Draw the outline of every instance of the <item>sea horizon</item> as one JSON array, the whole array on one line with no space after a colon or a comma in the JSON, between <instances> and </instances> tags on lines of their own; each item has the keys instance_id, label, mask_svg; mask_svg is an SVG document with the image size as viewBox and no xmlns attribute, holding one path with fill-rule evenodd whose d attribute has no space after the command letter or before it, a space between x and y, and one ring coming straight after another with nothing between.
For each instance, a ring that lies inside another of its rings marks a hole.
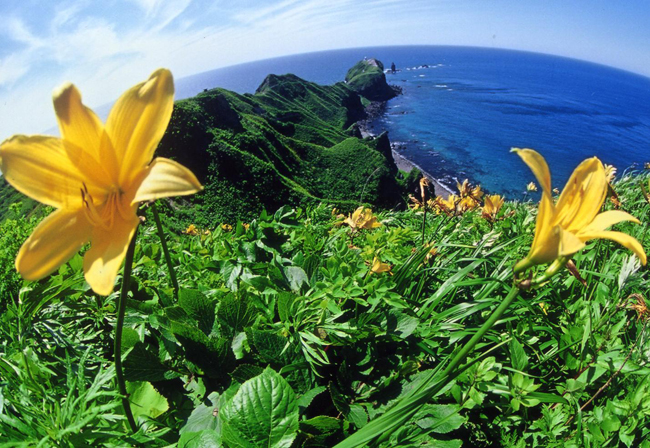
<instances>
[{"instance_id":1,"label":"sea horizon","mask_svg":"<svg viewBox=\"0 0 650 448\"><path fill-rule=\"evenodd\" d=\"M524 187L534 177L509 150L513 147L531 147L542 153L549 163L555 187L562 188L574 167L585 158L594 156L622 170L641 166L650 156L650 77L588 61L526 51L462 46L424 46L412 45L320 51L260 60L212 70L176 80L176 100L188 98L208 89L223 88L242 94L254 92L269 74L292 74L319 84L332 84L343 81L347 70L364 57L380 59L387 69L395 61L399 73L386 75L388 82L401 87L404 93L387 103L385 113L371 122L376 134L386 131L401 155L453 190L456 180L469 179L484 186L487 191L504 194L513 199L524 197ZM105 120L112 103L96 108L97 114ZM55 135L59 129L53 128L46 133Z\"/></svg>"},{"instance_id":2,"label":"sea horizon","mask_svg":"<svg viewBox=\"0 0 650 448\"><path fill-rule=\"evenodd\" d=\"M304 79L321 84L332 84L343 80L348 69L363 57L380 59L388 69L394 61L401 72L386 75L388 82L402 88L403 94L387 103L386 112L372 123L376 134L387 130L390 139L399 149L400 154L449 187L455 188L455 181L467 178L484 186L487 191L504 194L511 199L525 198L525 185L534 179L531 173L509 149L513 147L531 147L543 154L549 163L555 187L561 188L580 161L595 156L619 169L619 174L650 159L650 78L625 70L587 61L526 51L457 46L391 46L322 51L262 60L214 70L177 80L177 98L189 97L206 89L221 87L241 93L253 93L267 75L292 73Z\"/></svg>"}]
</instances>

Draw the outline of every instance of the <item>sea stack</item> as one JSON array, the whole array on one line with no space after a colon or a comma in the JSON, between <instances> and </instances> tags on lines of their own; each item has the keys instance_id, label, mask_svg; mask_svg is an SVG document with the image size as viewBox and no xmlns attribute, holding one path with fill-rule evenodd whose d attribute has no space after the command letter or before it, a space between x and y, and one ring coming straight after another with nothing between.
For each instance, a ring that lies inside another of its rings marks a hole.
<instances>
[{"instance_id":1,"label":"sea stack","mask_svg":"<svg viewBox=\"0 0 650 448\"><path fill-rule=\"evenodd\" d=\"M382 62L373 58L361 60L348 71L345 78L345 83L360 95L371 101L386 101L396 96L395 92L387 83Z\"/></svg>"}]
</instances>

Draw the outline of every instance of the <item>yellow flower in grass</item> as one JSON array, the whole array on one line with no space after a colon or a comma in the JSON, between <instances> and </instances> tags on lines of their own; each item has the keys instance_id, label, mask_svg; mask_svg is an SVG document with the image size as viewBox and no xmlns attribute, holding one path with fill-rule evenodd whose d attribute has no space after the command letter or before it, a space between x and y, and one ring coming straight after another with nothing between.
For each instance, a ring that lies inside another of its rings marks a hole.
<instances>
[{"instance_id":1,"label":"yellow flower in grass","mask_svg":"<svg viewBox=\"0 0 650 448\"><path fill-rule=\"evenodd\" d=\"M381 226L381 224L373 214L371 209L360 206L349 216L345 219L343 223L349 225L353 230L364 229L370 229L377 228Z\"/></svg>"},{"instance_id":2,"label":"yellow flower in grass","mask_svg":"<svg viewBox=\"0 0 650 448\"><path fill-rule=\"evenodd\" d=\"M152 161L154 152L165 131L172 113L174 90L172 75L168 70L159 69L148 80L131 88L120 97L113 107L105 124L89 109L82 104L80 93L74 85L67 83L55 91L53 99L61 137L15 135L0 145L0 169L7 181L24 194L57 210L40 223L21 248L16 259L16 269L27 280L38 280L53 272L70 258L85 244L90 242L90 248L84 256L83 268L86 279L96 293L106 295L112 292L117 274L139 221L136 214L138 203L164 197L192 194L202 189L197 179L188 169L170 159L158 158Z\"/></svg>"},{"instance_id":3,"label":"yellow flower in grass","mask_svg":"<svg viewBox=\"0 0 650 448\"><path fill-rule=\"evenodd\" d=\"M600 238L613 240L634 252L645 266L646 255L641 245L635 238L620 232L604 230L613 225L625 221L639 222L636 218L623 211L615 210L599 213L607 193L607 181L604 168L600 160L594 157L584 161L575 169L555 205L551 195L551 178L549 169L543 157L533 149L512 149L517 153L533 172L542 188L542 195L539 207L533 244L527 257L519 262L514 269L516 274L538 264L557 262L548 269L555 272L566 263L571 256L583 248L588 240Z\"/></svg>"},{"instance_id":4,"label":"yellow flower in grass","mask_svg":"<svg viewBox=\"0 0 650 448\"><path fill-rule=\"evenodd\" d=\"M194 236L198 235L198 230L194 224L190 224L187 228L183 233Z\"/></svg>"},{"instance_id":5,"label":"yellow flower in grass","mask_svg":"<svg viewBox=\"0 0 650 448\"><path fill-rule=\"evenodd\" d=\"M497 194L485 196L484 203L482 210L482 217L489 221L493 221L502 207L504 203L504 198Z\"/></svg>"},{"instance_id":6,"label":"yellow flower in grass","mask_svg":"<svg viewBox=\"0 0 650 448\"><path fill-rule=\"evenodd\" d=\"M475 209L479 204L480 199L484 194L480 185L473 186L469 183L468 179L465 179L462 184L457 181L457 187L459 191L460 200L458 203L458 211L463 212Z\"/></svg>"},{"instance_id":7,"label":"yellow flower in grass","mask_svg":"<svg viewBox=\"0 0 650 448\"><path fill-rule=\"evenodd\" d=\"M437 205L442 212L448 215L452 215L456 213L456 209L459 202L460 202L460 198L454 194L450 194L446 199L438 195L435 200Z\"/></svg>"},{"instance_id":8,"label":"yellow flower in grass","mask_svg":"<svg viewBox=\"0 0 650 448\"><path fill-rule=\"evenodd\" d=\"M528 192L536 192L538 189L535 183L531 181L526 187Z\"/></svg>"},{"instance_id":9,"label":"yellow flower in grass","mask_svg":"<svg viewBox=\"0 0 650 448\"><path fill-rule=\"evenodd\" d=\"M391 267L389 264L381 262L377 257L374 257L371 267L371 272L376 273L390 272L391 271Z\"/></svg>"}]
</instances>

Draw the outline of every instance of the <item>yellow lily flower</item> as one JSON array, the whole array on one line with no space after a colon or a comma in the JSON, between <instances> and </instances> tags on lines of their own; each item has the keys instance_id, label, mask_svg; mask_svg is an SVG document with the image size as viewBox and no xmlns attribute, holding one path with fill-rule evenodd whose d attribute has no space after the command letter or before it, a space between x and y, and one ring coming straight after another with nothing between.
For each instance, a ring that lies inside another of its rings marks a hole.
<instances>
[{"instance_id":1,"label":"yellow lily flower","mask_svg":"<svg viewBox=\"0 0 650 448\"><path fill-rule=\"evenodd\" d=\"M517 153L533 172L542 188L542 195L539 208L534 239L528 256L517 264L514 269L515 273L521 272L537 264L549 263L558 260L551 268L555 273L558 268L564 265L570 256L583 248L588 240L600 238L613 240L634 252L645 266L646 255L640 243L634 238L624 233L604 230L612 225L625 221L639 222L636 218L625 212L616 210L599 213L607 193L607 182L603 164L596 157L585 160L575 169L555 205L553 201L551 191L551 175L545 160L540 154L531 149L514 149L512 150Z\"/></svg>"},{"instance_id":2,"label":"yellow lily flower","mask_svg":"<svg viewBox=\"0 0 650 448\"><path fill-rule=\"evenodd\" d=\"M468 179L465 179L462 184L456 180L457 184L457 188L459 191L459 196L462 197L460 198L469 196L471 192L471 186Z\"/></svg>"},{"instance_id":3,"label":"yellow lily flower","mask_svg":"<svg viewBox=\"0 0 650 448\"><path fill-rule=\"evenodd\" d=\"M381 226L381 222L377 221L377 218L373 214L371 209L360 206L349 216L345 219L343 223L349 225L353 230L364 229L370 229L377 228Z\"/></svg>"},{"instance_id":4,"label":"yellow lily flower","mask_svg":"<svg viewBox=\"0 0 650 448\"><path fill-rule=\"evenodd\" d=\"M485 196L484 205L482 208L482 217L490 221L495 220L496 216L502 207L504 203L504 198L496 194L492 195Z\"/></svg>"},{"instance_id":5,"label":"yellow lily flower","mask_svg":"<svg viewBox=\"0 0 650 448\"><path fill-rule=\"evenodd\" d=\"M448 215L455 214L457 206L460 201L459 197L453 194L451 194L445 199L440 196L436 196L436 201L441 210Z\"/></svg>"},{"instance_id":6,"label":"yellow lily flower","mask_svg":"<svg viewBox=\"0 0 650 448\"><path fill-rule=\"evenodd\" d=\"M173 107L174 85L169 70L159 69L148 80L133 87L123 94L114 105L104 125L94 112L82 104L80 93L74 85L67 83L53 93L54 106L62 137L16 135L0 144L0 169L7 181L24 194L57 210L40 223L21 248L15 262L17 270L27 280L38 280L53 272L70 258L85 244L90 242L90 249L85 253L83 267L86 279L96 294L107 295L112 292L117 274L139 222L136 212L139 203L163 197L193 194L203 189L196 177L185 167L169 159L159 158L152 161L154 152L168 125Z\"/></svg>"},{"instance_id":7,"label":"yellow lily flower","mask_svg":"<svg viewBox=\"0 0 650 448\"><path fill-rule=\"evenodd\" d=\"M536 192L538 190L536 185L535 183L531 181L527 186L527 191L531 191Z\"/></svg>"},{"instance_id":8,"label":"yellow lily flower","mask_svg":"<svg viewBox=\"0 0 650 448\"><path fill-rule=\"evenodd\" d=\"M423 204L426 203L426 189L430 184L427 178L423 177L419 180L421 196L421 201Z\"/></svg>"},{"instance_id":9,"label":"yellow lily flower","mask_svg":"<svg viewBox=\"0 0 650 448\"><path fill-rule=\"evenodd\" d=\"M460 200L457 207L459 211L464 212L468 210L472 210L479 205L479 201L484 194L480 185L473 186L469 183L468 179L465 179L462 184L457 181L457 189L459 190L459 194Z\"/></svg>"},{"instance_id":10,"label":"yellow lily flower","mask_svg":"<svg viewBox=\"0 0 650 448\"><path fill-rule=\"evenodd\" d=\"M183 233L194 236L198 235L198 230L194 224L190 224L187 228Z\"/></svg>"},{"instance_id":11,"label":"yellow lily flower","mask_svg":"<svg viewBox=\"0 0 650 448\"><path fill-rule=\"evenodd\" d=\"M390 272L392 267L388 264L382 262L376 257L374 257L371 268L371 272L376 273Z\"/></svg>"}]
</instances>

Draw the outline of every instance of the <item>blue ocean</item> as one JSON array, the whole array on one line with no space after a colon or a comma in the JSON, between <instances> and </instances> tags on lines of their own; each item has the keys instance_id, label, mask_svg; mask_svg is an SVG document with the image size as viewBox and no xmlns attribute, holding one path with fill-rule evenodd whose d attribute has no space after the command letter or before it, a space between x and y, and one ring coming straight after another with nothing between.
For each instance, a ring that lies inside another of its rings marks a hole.
<instances>
[{"instance_id":1,"label":"blue ocean","mask_svg":"<svg viewBox=\"0 0 650 448\"><path fill-rule=\"evenodd\" d=\"M618 168L620 175L626 168L641 169L644 162L650 161L650 78L613 68L582 61L533 53L495 49L445 46L406 46L350 49L305 54L259 61L216 70L181 79L177 83L177 97L190 97L206 88L223 87L241 93L253 93L267 74L293 73L310 81L326 84L342 81L348 69L363 57L373 57L382 61L387 68L394 62L399 72L387 75L388 82L402 88L403 94L388 102L386 112L372 123L375 132L388 131L391 141L398 143L399 151L431 175L450 185L465 178L481 184L487 191L504 194L511 199L521 198L528 182L534 180L532 174L516 155L509 152L511 147L527 147L536 149L545 157L551 169L554 187L562 188L572 171L583 159L594 156Z\"/></svg>"}]
</instances>

